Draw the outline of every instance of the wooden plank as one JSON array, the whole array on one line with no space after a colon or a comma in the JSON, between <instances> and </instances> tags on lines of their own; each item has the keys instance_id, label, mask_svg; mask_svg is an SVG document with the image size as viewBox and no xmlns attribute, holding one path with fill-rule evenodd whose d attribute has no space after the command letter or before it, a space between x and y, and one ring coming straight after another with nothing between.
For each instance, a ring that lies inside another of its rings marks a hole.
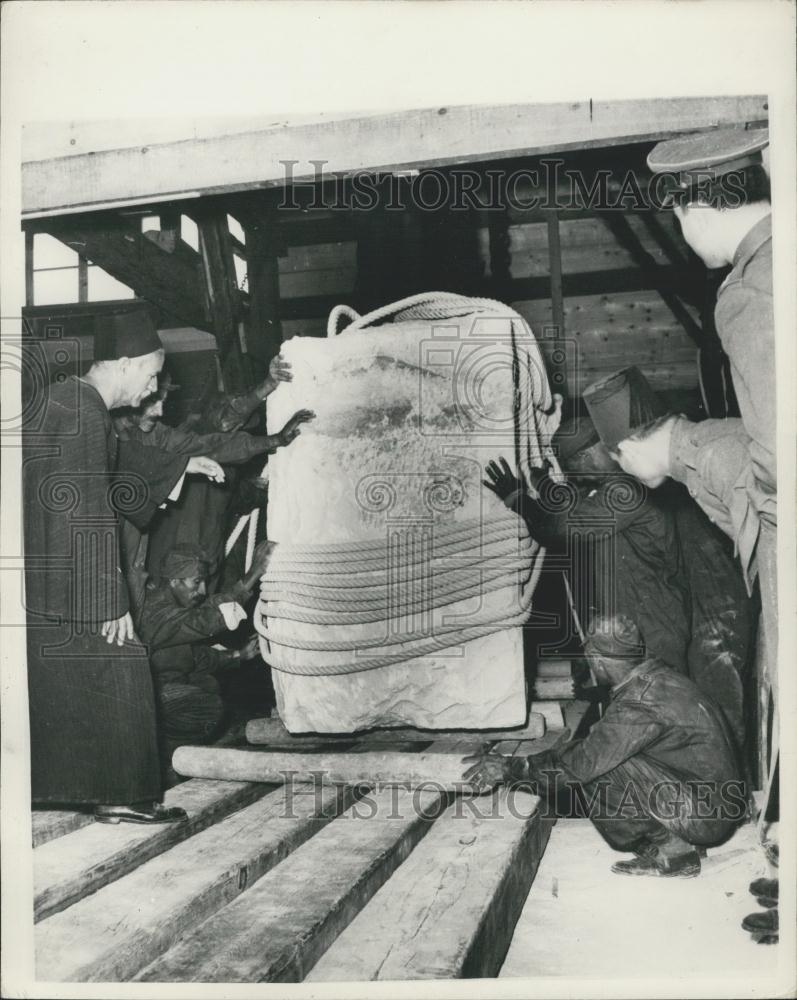
<instances>
[{"instance_id":1,"label":"wooden plank","mask_svg":"<svg viewBox=\"0 0 797 1000\"><path fill-rule=\"evenodd\" d=\"M551 658L543 658L538 661L536 671L537 677L564 677L571 678L573 671L572 663L570 659Z\"/></svg>"},{"instance_id":2,"label":"wooden plank","mask_svg":"<svg viewBox=\"0 0 797 1000\"><path fill-rule=\"evenodd\" d=\"M107 982L127 981L172 946L179 937L224 906L352 803L352 790L319 786L311 790L279 789L171 849L85 899L37 924L35 934L37 979L50 981Z\"/></svg>"},{"instance_id":3,"label":"wooden plank","mask_svg":"<svg viewBox=\"0 0 797 1000\"><path fill-rule=\"evenodd\" d=\"M53 840L80 829L95 822L92 812L80 812L68 810L47 810L38 809L34 806L32 810L32 846L35 848L48 843Z\"/></svg>"},{"instance_id":4,"label":"wooden plank","mask_svg":"<svg viewBox=\"0 0 797 1000\"><path fill-rule=\"evenodd\" d=\"M230 135L148 144L144 136L134 146L25 162L22 168L22 204L25 215L63 212L113 205L143 203L286 184L286 147L295 163L292 180L315 179L314 160L324 160L327 174L364 170L393 171L635 141L650 140L672 133L767 120L766 96L754 97L709 97L627 101L582 101L545 104L465 106L406 111L290 127L282 126Z\"/></svg>"},{"instance_id":5,"label":"wooden plank","mask_svg":"<svg viewBox=\"0 0 797 1000\"><path fill-rule=\"evenodd\" d=\"M237 335L237 324L242 315L241 301L238 289L226 212L221 206L205 206L195 212L194 217L198 228L200 252L205 282L204 289L213 333L216 338L226 376L231 365L235 370L240 378L240 347ZM237 384L234 377L230 389L249 388Z\"/></svg>"},{"instance_id":6,"label":"wooden plank","mask_svg":"<svg viewBox=\"0 0 797 1000\"><path fill-rule=\"evenodd\" d=\"M340 267L338 268L320 269L291 273L281 273L279 277L279 288L281 297L286 299L338 294L350 299L357 280L357 268Z\"/></svg>"},{"instance_id":7,"label":"wooden plank","mask_svg":"<svg viewBox=\"0 0 797 1000\"><path fill-rule=\"evenodd\" d=\"M278 259L277 212L264 212L243 216L247 240L246 251L249 297L249 309L247 317L247 342L249 351L266 366L279 352L283 337L279 314L280 286Z\"/></svg>"},{"instance_id":8,"label":"wooden plank","mask_svg":"<svg viewBox=\"0 0 797 1000\"><path fill-rule=\"evenodd\" d=\"M39 921L60 911L131 871L152 858L209 826L234 811L250 804L272 790L269 785L197 780L185 782L169 790L165 796L166 805L183 807L188 814L187 822L152 827L123 824L116 826L94 823L86 828L45 844L34 852L34 920Z\"/></svg>"},{"instance_id":9,"label":"wooden plank","mask_svg":"<svg viewBox=\"0 0 797 1000\"><path fill-rule=\"evenodd\" d=\"M405 859L427 833L434 819L448 802L441 792L412 792L396 788L369 793L243 894L137 976L137 982L298 982Z\"/></svg>"},{"instance_id":10,"label":"wooden plank","mask_svg":"<svg viewBox=\"0 0 797 1000\"><path fill-rule=\"evenodd\" d=\"M552 391L567 395L567 356L564 349L565 331L565 318L563 296L562 258L558 216L556 210L548 210L546 219L547 227L552 313L554 335L551 342L551 350L549 358L549 375Z\"/></svg>"},{"instance_id":11,"label":"wooden plank","mask_svg":"<svg viewBox=\"0 0 797 1000\"><path fill-rule=\"evenodd\" d=\"M519 739L537 738L543 735L546 729L547 718L552 714L544 707L538 711L533 704L528 720L524 725L510 729L469 730L428 730L409 727L381 729L363 733L343 734L290 734L278 717L249 720L246 726L246 738L249 743L275 745L300 745L304 739L316 743L320 740L328 740L333 744L337 742L355 743L364 747L384 741L395 742L433 740L435 746L440 746L442 741L461 738L487 740L515 737Z\"/></svg>"},{"instance_id":12,"label":"wooden plank","mask_svg":"<svg viewBox=\"0 0 797 1000\"><path fill-rule=\"evenodd\" d=\"M25 242L25 303L28 308L34 305L34 233L26 231L24 236Z\"/></svg>"},{"instance_id":13,"label":"wooden plank","mask_svg":"<svg viewBox=\"0 0 797 1000\"><path fill-rule=\"evenodd\" d=\"M464 787L462 777L465 768L459 753L416 753L388 750L367 750L360 752L337 751L333 748L320 752L293 752L289 749L235 749L182 746L174 752L172 763L177 773L185 776L276 783L285 782L287 775L296 783L314 783L322 774L324 782L354 784L420 784L431 783L442 789L462 791Z\"/></svg>"},{"instance_id":14,"label":"wooden plank","mask_svg":"<svg viewBox=\"0 0 797 1000\"><path fill-rule=\"evenodd\" d=\"M333 269L356 270L356 242L349 240L301 246L290 245L284 255L279 258L279 275L295 274L301 272ZM280 224L279 213L275 212L278 228Z\"/></svg>"},{"instance_id":15,"label":"wooden plank","mask_svg":"<svg viewBox=\"0 0 797 1000\"><path fill-rule=\"evenodd\" d=\"M538 811L540 800L524 791L502 789L495 795L457 801L441 816L414 852L341 934L306 977L307 982L467 978L497 975L550 832L550 821L543 821Z\"/></svg>"}]
</instances>

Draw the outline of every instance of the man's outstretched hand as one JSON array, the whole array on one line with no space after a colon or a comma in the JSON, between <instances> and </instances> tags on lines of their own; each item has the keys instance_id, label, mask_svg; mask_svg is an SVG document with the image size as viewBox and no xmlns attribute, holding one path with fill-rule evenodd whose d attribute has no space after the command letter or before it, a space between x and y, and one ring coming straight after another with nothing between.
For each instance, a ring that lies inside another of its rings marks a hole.
<instances>
[{"instance_id":1,"label":"man's outstretched hand","mask_svg":"<svg viewBox=\"0 0 797 1000\"><path fill-rule=\"evenodd\" d=\"M278 447L284 447L291 443L301 432L301 424L314 420L316 415L312 410L303 409L296 412L287 422L280 432L276 435Z\"/></svg>"},{"instance_id":2,"label":"man's outstretched hand","mask_svg":"<svg viewBox=\"0 0 797 1000\"><path fill-rule=\"evenodd\" d=\"M186 474L201 474L215 482L222 483L225 481L225 474L223 469L218 462L205 456L192 456L188 461L186 468Z\"/></svg>"},{"instance_id":3,"label":"man's outstretched hand","mask_svg":"<svg viewBox=\"0 0 797 1000\"><path fill-rule=\"evenodd\" d=\"M269 367L269 373L265 380L258 386L257 391L259 396L264 399L274 391L278 386L280 382L288 382L292 381L293 377L291 365L279 354L271 360Z\"/></svg>"},{"instance_id":4,"label":"man's outstretched hand","mask_svg":"<svg viewBox=\"0 0 797 1000\"><path fill-rule=\"evenodd\" d=\"M503 783L505 779L502 756L489 753L489 745L462 758L462 763L471 765L463 774L463 781L471 785L476 793L480 794L490 791L497 785Z\"/></svg>"}]
</instances>

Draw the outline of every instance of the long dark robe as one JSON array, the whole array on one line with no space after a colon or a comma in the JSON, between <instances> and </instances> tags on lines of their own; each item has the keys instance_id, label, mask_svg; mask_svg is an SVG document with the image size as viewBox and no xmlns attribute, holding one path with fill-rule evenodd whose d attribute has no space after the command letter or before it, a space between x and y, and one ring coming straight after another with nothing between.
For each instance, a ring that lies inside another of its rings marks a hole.
<instances>
[{"instance_id":1,"label":"long dark robe","mask_svg":"<svg viewBox=\"0 0 797 1000\"><path fill-rule=\"evenodd\" d=\"M41 387L24 430L24 502L29 698L31 737L32 800L40 803L117 804L161 798L153 689L147 654L142 644L109 645L99 633L102 622L118 619L129 610L128 597L120 566L119 539L121 513L140 518L154 499L140 475L116 478L117 442L104 401L92 386L72 377L61 383Z\"/></svg>"}]
</instances>

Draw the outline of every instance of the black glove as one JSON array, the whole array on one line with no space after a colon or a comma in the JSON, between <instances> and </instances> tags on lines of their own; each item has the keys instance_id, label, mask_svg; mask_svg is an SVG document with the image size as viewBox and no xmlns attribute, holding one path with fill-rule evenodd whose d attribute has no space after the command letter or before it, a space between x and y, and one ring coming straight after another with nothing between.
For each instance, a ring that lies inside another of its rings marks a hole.
<instances>
[{"instance_id":1,"label":"black glove","mask_svg":"<svg viewBox=\"0 0 797 1000\"><path fill-rule=\"evenodd\" d=\"M525 492L525 485L514 473L505 459L501 456L498 461L489 461L485 469L486 478L482 481L485 486L496 494L506 506L513 510L518 510L520 498Z\"/></svg>"}]
</instances>

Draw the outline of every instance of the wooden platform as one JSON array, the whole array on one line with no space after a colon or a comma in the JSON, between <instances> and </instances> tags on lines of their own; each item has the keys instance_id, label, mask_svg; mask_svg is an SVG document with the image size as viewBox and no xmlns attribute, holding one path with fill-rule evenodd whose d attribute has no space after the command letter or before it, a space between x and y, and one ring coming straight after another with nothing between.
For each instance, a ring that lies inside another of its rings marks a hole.
<instances>
[{"instance_id":1,"label":"wooden platform","mask_svg":"<svg viewBox=\"0 0 797 1000\"><path fill-rule=\"evenodd\" d=\"M189 821L173 827L102 826L83 814L55 813L34 816L35 935L37 980L85 982L240 982L449 978L497 975L550 833L551 821L542 819L535 795L501 788L496 794L469 799L442 790L308 785L289 788L248 782L192 779L168 791L166 801L187 809ZM539 740L504 741L501 753L540 751L562 735L555 728ZM575 730L588 706L578 702L565 707L566 723ZM439 749L467 751L476 742L472 733L457 743L449 733ZM435 747L420 743L426 755Z\"/></svg>"}]
</instances>

